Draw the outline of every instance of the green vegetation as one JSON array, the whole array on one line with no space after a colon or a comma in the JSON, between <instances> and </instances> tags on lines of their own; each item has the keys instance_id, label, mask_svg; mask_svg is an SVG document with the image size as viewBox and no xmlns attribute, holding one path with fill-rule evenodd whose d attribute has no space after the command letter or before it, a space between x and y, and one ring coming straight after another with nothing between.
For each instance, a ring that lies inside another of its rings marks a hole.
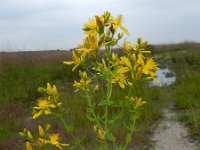
<instances>
[{"instance_id":1,"label":"green vegetation","mask_svg":"<svg viewBox=\"0 0 200 150\"><path fill-rule=\"evenodd\" d=\"M196 43L180 43L182 44L166 45L162 45L158 46L154 52L155 56L161 65L162 66L168 66L175 72L176 76L176 82L168 92L171 93L171 97L169 98L169 102L171 103L175 103L176 106L179 111L178 119L190 128L191 134L192 135L200 136L199 135L200 123L200 119L199 115L200 111L200 44Z\"/></svg>"},{"instance_id":2,"label":"green vegetation","mask_svg":"<svg viewBox=\"0 0 200 150\"><path fill-rule=\"evenodd\" d=\"M77 76L71 74L71 67L62 64L63 60L69 59L69 53L57 51L56 54L61 53L59 57L49 52L45 52L36 57L31 54L28 59L20 54L18 59L14 59L19 56L8 57L3 62L1 58L0 61L0 123L0 149L7 149L11 150L16 149L22 149L22 139L18 137L18 132L24 127L29 127L36 130L36 125L31 122L31 108L36 98L40 96L37 91L38 86L46 86L47 82L56 84L61 92L61 98L64 103L71 111L66 114L69 120L75 123L76 128L78 128L77 133L82 135L82 131L91 128L88 120L84 117L86 112L85 107L86 103L84 94L80 94L80 96L75 96L73 91L72 82ZM134 132L133 137L136 141L128 146L136 148L137 147L145 148L145 146L151 145L150 134L152 129L151 128L155 121L162 117L161 108L168 103L175 103L179 111L178 119L187 125L191 130L191 134L199 137L200 121L199 113L200 113L200 67L200 50L197 45L183 50L178 50L168 47L168 50L162 48L157 51L154 51L154 56L159 63L161 67L166 65L170 66L175 73L177 80L175 84L169 87L149 87L148 84L144 84L138 85L138 94L147 102L144 106L142 116L137 125L139 130ZM92 132L88 132L87 138L85 143L91 148L91 144L95 144L93 141L94 136ZM123 97L123 92L119 91L114 92L113 99L120 102L120 97ZM58 122L53 121L52 128L57 131L61 131L62 127ZM121 136L124 135L124 131L120 128L117 135ZM64 139L69 139L69 137L65 134ZM44 59L43 55L47 55L48 57ZM4 57L1 53L0 57ZM173 94L169 97L169 93Z\"/></svg>"},{"instance_id":3,"label":"green vegetation","mask_svg":"<svg viewBox=\"0 0 200 150\"><path fill-rule=\"evenodd\" d=\"M177 56L172 57L173 65L174 66L177 78L177 81L175 85L175 89L173 93L175 102L180 109L179 117L179 120L190 126L192 135L199 135L200 123L200 115L199 117L200 109L200 54L200 49L195 52L196 51L191 51L187 53Z\"/></svg>"},{"instance_id":4,"label":"green vegetation","mask_svg":"<svg viewBox=\"0 0 200 150\"><path fill-rule=\"evenodd\" d=\"M78 129L76 134L82 134L82 131L93 127L89 126L89 122L85 116L86 111L85 108L86 104L85 95L80 93L80 96L75 96L73 87L72 86L72 81L76 78L76 72L74 76L71 73L71 67L62 64L62 61L68 59L69 56L57 58L57 61L52 61L52 55L50 58L44 61L30 61L30 59L20 60L13 62L8 59L1 63L0 83L0 100L1 104L0 119L0 149L5 149L11 146L15 147L21 143L21 147L23 142L21 138L19 138L18 133L23 127L28 127L32 129L36 129L36 125L30 119L32 111L32 106L36 99L40 96L36 89L41 86L46 86L46 82L55 83L61 92L61 98L64 103L70 110L67 114L69 121L74 122L74 124ZM159 108L159 88L153 88L148 86L148 84L137 85L140 90L139 96L144 97L144 100L148 102L144 107L144 113L138 123L139 130L134 133L133 138L138 139L134 141L136 142L130 144L131 147L143 147L151 144L149 133L150 131L150 127L154 120L156 120L161 117L160 109L154 109L155 106ZM123 92L119 89L113 94L112 99L120 101L123 96L125 96L125 90L123 94ZM94 133L88 132L86 142L89 148L93 143ZM55 130L61 130L62 128L61 124L53 120L52 128ZM120 136L125 134L124 130L122 129L116 132ZM66 134L65 139L69 138ZM41 55L49 54L47 52ZM24 59L22 56L20 59ZM36 57L31 59L36 59ZM9 110L9 113L6 112Z\"/></svg>"}]
</instances>

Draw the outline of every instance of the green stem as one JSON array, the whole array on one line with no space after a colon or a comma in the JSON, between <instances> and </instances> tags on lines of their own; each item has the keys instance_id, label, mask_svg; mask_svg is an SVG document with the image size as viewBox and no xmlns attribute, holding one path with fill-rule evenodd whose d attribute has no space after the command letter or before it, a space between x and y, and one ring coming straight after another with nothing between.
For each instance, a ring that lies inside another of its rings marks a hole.
<instances>
[{"instance_id":1,"label":"green stem","mask_svg":"<svg viewBox=\"0 0 200 150\"><path fill-rule=\"evenodd\" d=\"M108 132L108 107L110 106L108 106L112 93L112 79L110 67L110 60L109 60L111 53L111 48L109 44L107 48L106 47L107 54L106 54L107 56L109 73L108 71L109 75L108 73L108 81L107 79L108 83L107 90L107 94L106 98L107 102L105 106L105 119L104 124L105 130L103 131ZM104 142L104 149L107 150L108 148L108 146L106 140Z\"/></svg>"},{"instance_id":2,"label":"green stem","mask_svg":"<svg viewBox=\"0 0 200 150\"><path fill-rule=\"evenodd\" d=\"M93 109L92 110L92 112L91 112L94 118L96 123L102 132L103 131L104 131L100 123L99 124L99 120L98 120L96 115ZM92 105L90 97L88 92L86 92L87 97L89 105L90 108L93 108Z\"/></svg>"},{"instance_id":3,"label":"green stem","mask_svg":"<svg viewBox=\"0 0 200 150\"><path fill-rule=\"evenodd\" d=\"M61 120L64 126L65 132L70 134L73 140L75 141L79 141L79 138L78 140L73 134L68 132L68 125L65 120L62 114L62 112L59 106L58 107L60 114L58 116L60 120ZM78 144L78 146L83 150L84 150L86 149L82 146L80 142Z\"/></svg>"},{"instance_id":4,"label":"green stem","mask_svg":"<svg viewBox=\"0 0 200 150\"><path fill-rule=\"evenodd\" d=\"M105 110L105 132L107 129L108 115L108 105L107 104L109 103L112 93L112 84L111 77L109 77L109 79L108 83L109 81L108 85L107 89L108 88L106 100L108 101L105 107L106 107Z\"/></svg>"},{"instance_id":5,"label":"green stem","mask_svg":"<svg viewBox=\"0 0 200 150\"><path fill-rule=\"evenodd\" d=\"M131 127L130 134L132 136L136 122L136 117L134 117L133 123ZM126 142L126 143L123 149L125 150L130 142Z\"/></svg>"}]
</instances>

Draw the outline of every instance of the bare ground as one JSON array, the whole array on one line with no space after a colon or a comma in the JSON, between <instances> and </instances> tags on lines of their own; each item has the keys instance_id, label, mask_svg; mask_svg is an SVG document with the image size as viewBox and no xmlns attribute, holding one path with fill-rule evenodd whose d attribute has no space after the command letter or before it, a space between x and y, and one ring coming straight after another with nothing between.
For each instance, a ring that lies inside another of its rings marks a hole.
<instances>
[{"instance_id":1,"label":"bare ground","mask_svg":"<svg viewBox=\"0 0 200 150\"><path fill-rule=\"evenodd\" d=\"M170 107L168 108L163 109L163 113L164 117L163 118L159 123L155 132L154 133L152 140L155 141L155 144L153 148L151 149L156 150L200 150L200 148L195 141L194 141L189 138L189 134L187 128L179 122L177 120L176 113L174 109Z\"/></svg>"}]
</instances>

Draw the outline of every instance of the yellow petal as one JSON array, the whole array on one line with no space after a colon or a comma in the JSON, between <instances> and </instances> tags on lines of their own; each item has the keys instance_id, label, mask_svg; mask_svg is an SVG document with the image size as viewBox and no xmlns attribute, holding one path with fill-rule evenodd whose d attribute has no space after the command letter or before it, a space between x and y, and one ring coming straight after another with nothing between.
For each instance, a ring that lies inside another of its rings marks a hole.
<instances>
[{"instance_id":1,"label":"yellow petal","mask_svg":"<svg viewBox=\"0 0 200 150\"><path fill-rule=\"evenodd\" d=\"M129 32L128 31L125 27L121 26L120 27L120 28L123 32L129 36Z\"/></svg>"},{"instance_id":2,"label":"yellow petal","mask_svg":"<svg viewBox=\"0 0 200 150\"><path fill-rule=\"evenodd\" d=\"M130 62L128 58L124 57L120 57L121 60L127 67L132 68L131 62Z\"/></svg>"},{"instance_id":3,"label":"yellow petal","mask_svg":"<svg viewBox=\"0 0 200 150\"><path fill-rule=\"evenodd\" d=\"M50 110L44 110L44 114L48 115L52 113L51 112Z\"/></svg>"},{"instance_id":4,"label":"yellow petal","mask_svg":"<svg viewBox=\"0 0 200 150\"><path fill-rule=\"evenodd\" d=\"M26 142L26 150L32 150L32 147L30 142Z\"/></svg>"},{"instance_id":5,"label":"yellow petal","mask_svg":"<svg viewBox=\"0 0 200 150\"><path fill-rule=\"evenodd\" d=\"M124 89L125 87L124 83L123 82L119 82L119 86Z\"/></svg>"},{"instance_id":6,"label":"yellow petal","mask_svg":"<svg viewBox=\"0 0 200 150\"><path fill-rule=\"evenodd\" d=\"M41 115L43 111L41 109L39 112L35 113L34 114L32 118L35 119Z\"/></svg>"},{"instance_id":7,"label":"yellow petal","mask_svg":"<svg viewBox=\"0 0 200 150\"><path fill-rule=\"evenodd\" d=\"M127 67L122 67L118 69L117 72L119 74L123 74L129 71L130 69Z\"/></svg>"},{"instance_id":8,"label":"yellow petal","mask_svg":"<svg viewBox=\"0 0 200 150\"><path fill-rule=\"evenodd\" d=\"M38 127L39 133L39 134L41 137L45 136L45 133L43 128L41 128L43 127L39 125Z\"/></svg>"}]
</instances>

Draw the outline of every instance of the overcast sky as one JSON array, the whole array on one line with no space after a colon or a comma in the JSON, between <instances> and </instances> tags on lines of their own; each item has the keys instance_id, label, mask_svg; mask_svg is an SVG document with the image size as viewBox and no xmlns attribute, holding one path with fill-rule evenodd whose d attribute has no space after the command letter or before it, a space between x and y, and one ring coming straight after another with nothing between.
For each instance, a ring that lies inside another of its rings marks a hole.
<instances>
[{"instance_id":1,"label":"overcast sky","mask_svg":"<svg viewBox=\"0 0 200 150\"><path fill-rule=\"evenodd\" d=\"M83 37L82 28L84 24L88 21L88 19L97 14L101 14L108 9L114 16L121 14L124 16L124 24L128 29L131 35L128 40L135 41L137 37L141 37L146 40L148 40L150 44L170 43L174 43L188 41L200 42L200 0L0 0L0 51L29 50L67 49L74 48L79 43L81 43Z\"/></svg>"}]
</instances>

